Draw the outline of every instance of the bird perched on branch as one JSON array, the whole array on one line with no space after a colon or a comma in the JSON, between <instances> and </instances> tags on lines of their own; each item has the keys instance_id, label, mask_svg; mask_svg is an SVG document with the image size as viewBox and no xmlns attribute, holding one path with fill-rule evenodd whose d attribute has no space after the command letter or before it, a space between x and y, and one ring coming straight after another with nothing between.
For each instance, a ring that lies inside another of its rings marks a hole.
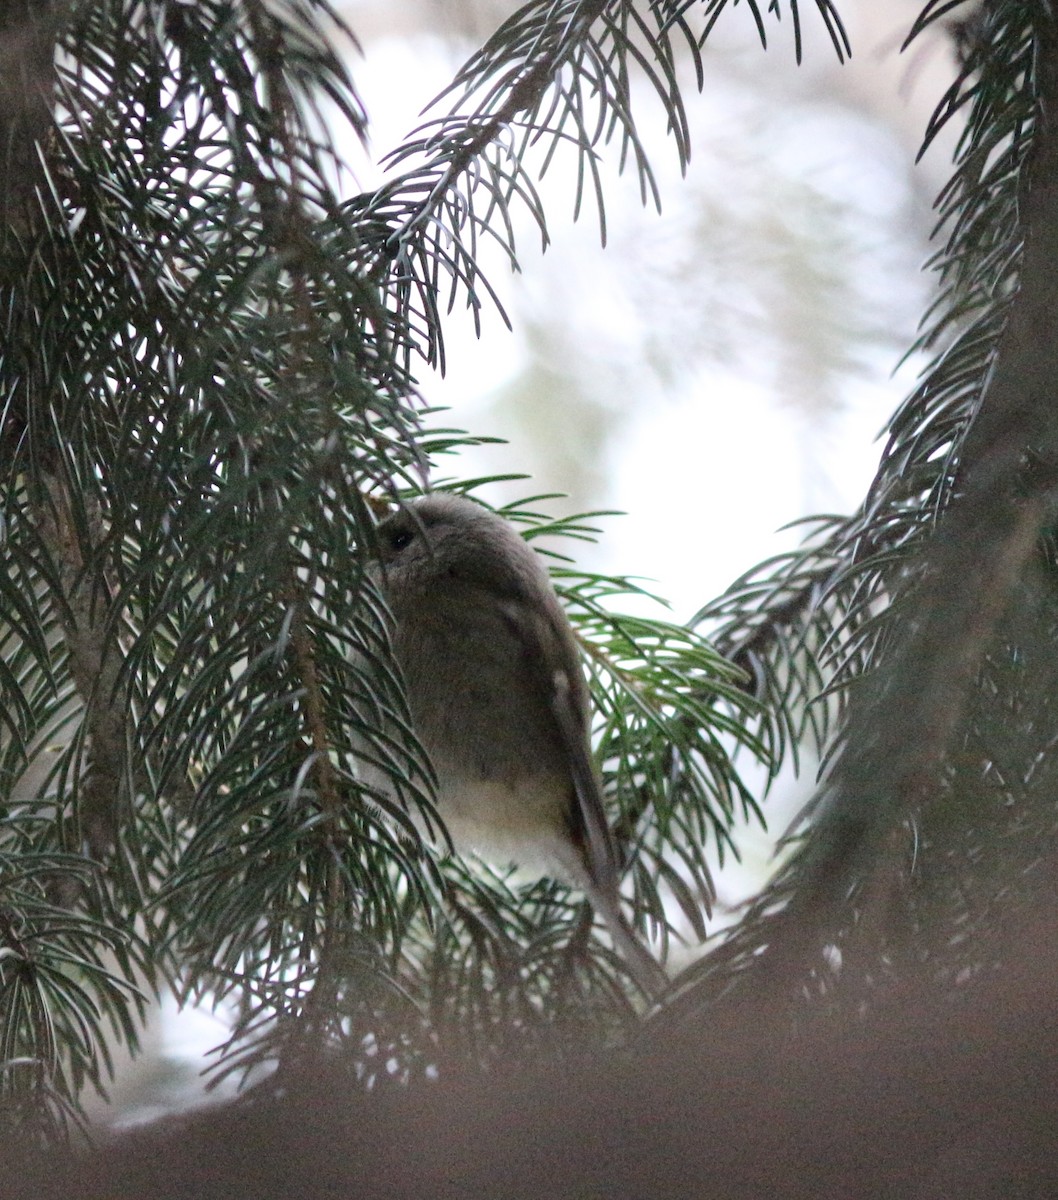
<instances>
[{"instance_id":1,"label":"bird perched on branch","mask_svg":"<svg viewBox=\"0 0 1058 1200\"><path fill-rule=\"evenodd\" d=\"M654 997L668 982L663 971L635 935L621 909L617 861L590 748L590 699L574 634L541 559L507 520L464 497L436 492L407 505L379 525L380 583L394 619L393 647L404 676L414 728L437 773L437 807L456 848L499 864L515 863L525 875L557 877L583 890L604 921L641 988Z\"/></svg>"}]
</instances>

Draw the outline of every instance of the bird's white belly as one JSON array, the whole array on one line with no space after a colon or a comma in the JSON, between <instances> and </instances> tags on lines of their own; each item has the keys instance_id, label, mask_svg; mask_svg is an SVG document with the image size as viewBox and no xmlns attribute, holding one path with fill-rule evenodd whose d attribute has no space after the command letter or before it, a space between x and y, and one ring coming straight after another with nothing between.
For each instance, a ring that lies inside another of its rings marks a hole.
<instances>
[{"instance_id":1,"label":"bird's white belly","mask_svg":"<svg viewBox=\"0 0 1058 1200\"><path fill-rule=\"evenodd\" d=\"M540 776L518 780L460 780L456 786L439 771L438 808L456 847L462 853L472 852L498 867L516 864L519 876L530 879L546 875L564 877L567 873L562 860L569 856L562 852L568 842L569 781Z\"/></svg>"}]
</instances>

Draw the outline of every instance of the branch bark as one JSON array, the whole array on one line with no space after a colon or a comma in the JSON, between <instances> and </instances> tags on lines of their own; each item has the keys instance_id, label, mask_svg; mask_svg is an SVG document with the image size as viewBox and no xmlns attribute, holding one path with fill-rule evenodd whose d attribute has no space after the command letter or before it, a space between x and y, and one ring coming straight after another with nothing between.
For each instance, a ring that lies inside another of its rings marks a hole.
<instances>
[{"instance_id":1,"label":"branch bark","mask_svg":"<svg viewBox=\"0 0 1058 1200\"><path fill-rule=\"evenodd\" d=\"M80 795L80 833L94 858L104 858L115 845L122 812L129 803L131 778L126 735L128 696L122 680L123 654L117 635L113 605L104 575L103 559L97 552L104 539L103 514L86 502L87 520L80 529L67 484L54 476L45 476L47 503L34 505L33 513L39 535L52 563L49 578L59 609L63 638L69 657L71 674L85 710L84 720L90 747L89 767Z\"/></svg>"},{"instance_id":2,"label":"branch bark","mask_svg":"<svg viewBox=\"0 0 1058 1200\"><path fill-rule=\"evenodd\" d=\"M0 147L3 169L0 179L0 229L6 242L12 231L25 232L31 219L33 195L44 176L39 146L52 121L56 24L53 0L10 0L0 10Z\"/></svg>"}]
</instances>

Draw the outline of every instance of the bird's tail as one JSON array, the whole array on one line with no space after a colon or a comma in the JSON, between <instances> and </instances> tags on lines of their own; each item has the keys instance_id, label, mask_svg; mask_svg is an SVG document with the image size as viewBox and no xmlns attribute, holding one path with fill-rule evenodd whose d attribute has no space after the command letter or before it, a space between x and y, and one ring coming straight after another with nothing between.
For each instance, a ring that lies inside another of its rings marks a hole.
<instances>
[{"instance_id":1,"label":"bird's tail","mask_svg":"<svg viewBox=\"0 0 1058 1200\"><path fill-rule=\"evenodd\" d=\"M616 892L599 885L582 867L576 882L583 889L596 912L603 918L614 944L641 990L650 1001L656 1001L668 987L669 979L664 970L639 938L621 908L620 897Z\"/></svg>"}]
</instances>

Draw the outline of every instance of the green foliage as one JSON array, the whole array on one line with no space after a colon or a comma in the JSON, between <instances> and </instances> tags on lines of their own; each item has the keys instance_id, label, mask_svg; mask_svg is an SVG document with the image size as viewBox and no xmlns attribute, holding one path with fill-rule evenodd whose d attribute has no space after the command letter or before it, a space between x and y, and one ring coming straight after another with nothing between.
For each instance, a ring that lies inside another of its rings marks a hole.
<instances>
[{"instance_id":1,"label":"green foliage","mask_svg":"<svg viewBox=\"0 0 1058 1200\"><path fill-rule=\"evenodd\" d=\"M495 32L391 158L385 184L348 200L321 108L362 134L367 120L337 46L350 37L324 0L82 0L51 12L28 0L0 22L54 50L53 118L26 162L38 175L3 185L0 470L0 1084L6 1122L52 1136L76 1119L83 1088L106 1084L111 1038L134 1046L145 991L170 984L183 996L226 997L239 1015L216 1072L296 1071L306 1051L335 1050L364 1087L428 1077L447 1066L622 1044L638 1020L641 997L581 897L550 881L525 889L501 870L452 858L431 807L431 769L415 739L388 639L386 610L368 575L377 513L394 499L433 485L473 491L483 480L442 481L439 462L476 439L432 424L414 389L419 364L444 364L444 316L459 303L478 316L496 297L479 264L485 240L516 266L515 212L527 211L546 245L547 224L536 182L559 154L575 158L574 209L593 201L605 237L603 149L612 144L649 201L657 190L633 110L634 76L662 107L681 164L690 146L680 69L705 70L701 49L727 0L530 0ZM824 761L824 777L777 879L702 964L684 975L673 1014L697 1013L743 980L774 981L801 999L848 988L857 1002L887 973L919 968L947 984L983 969L972 936L1002 910L1007 920L1053 850L1055 510L1047 417L991 391L1010 358L1001 337L1034 294L1024 277L1025 205L1049 194L1024 183L1044 152L1039 117L1055 23L1042 3L987 0L955 26L963 70L925 134L966 113L956 170L939 203L941 296L921 335L935 361L893 420L876 481L858 513L816 519L803 548L755 568L686 626L619 613L634 582L579 572L562 548L596 534L595 515L550 519L535 496L504 511L547 551L583 647L596 705L594 739L635 923L659 952L704 938L713 895L706 854L734 853L736 825L759 817L760 797L740 774L747 759L770 779L806 751ZM784 14L800 55L801 6L745 2L762 42ZM11 146L37 125L0 95L0 123ZM814 5L840 58L849 50L830 0ZM930 0L914 30L951 17L952 4ZM368 759L396 785L383 793L361 778Z\"/></svg>"},{"instance_id":2,"label":"green foliage","mask_svg":"<svg viewBox=\"0 0 1058 1200\"><path fill-rule=\"evenodd\" d=\"M40 140L33 201L13 210L2 241L0 582L0 994L7 1120L52 1132L76 1112L83 1086L106 1081L109 1036L135 1047L141 988L172 984L185 996L229 997L240 1014L218 1070L292 1067L306 1048L341 1044L364 1083L426 1074L451 1057L487 1062L546 1044L562 1053L620 1036L637 1012L632 981L578 899L552 883L527 891L446 858L444 839L424 840L414 816L430 813L430 767L416 743L389 648L385 610L366 573L378 503L428 481L436 458L474 439L428 426L411 376L417 361L443 362L442 313L458 301L479 311L490 290L477 265L480 238L498 239L513 262L512 207L524 203L547 235L533 176L569 146L581 167L575 204L590 187L602 212L596 149L616 136L648 196L655 190L629 105L632 71L651 80L683 159L688 135L675 68L677 43L693 56L724 6L581 0L530 3L506 23L454 81L455 107L392 154L390 182L348 202L320 110L323 99L358 133L367 121L336 44L349 36L324 0L237 4L232 0L83 0L46 19L29 3L23 19L55 47L54 124ZM703 933L712 891L704 854L757 806L731 759L736 745L773 765L749 726L758 709L734 670L693 631L665 622L614 616L611 602L633 585L565 569L556 572L582 637L596 695L599 753L637 920L658 942ZM527 535L586 535L584 523L520 511ZM357 767L369 757L398 784L397 799L364 785ZM819 2L837 46L842 44L830 3Z\"/></svg>"},{"instance_id":3,"label":"green foliage","mask_svg":"<svg viewBox=\"0 0 1058 1200\"><path fill-rule=\"evenodd\" d=\"M395 176L374 193L355 202L357 223L371 234L378 256L377 270L388 305L417 336L411 348L444 368L442 309L463 301L478 321L486 300L503 310L477 259L481 241L500 248L512 266L517 263L513 214L523 208L547 246L547 219L536 184L556 155L569 151L577 157L574 214L579 216L589 198L595 205L603 242L607 238L601 149L616 142L619 167L635 170L642 199L660 205L658 189L633 113L632 75L646 81L662 106L682 169L690 155L689 128L677 69L681 53L689 58L700 88L705 72L700 50L729 0L532 0L519 8L468 61L429 110L453 100L448 113L430 118L386 159ZM830 0L815 0L839 57L850 52L844 31ZM767 22L756 0L747 0L763 47L767 45ZM802 42L799 3L788 4L798 58ZM780 20L784 6L772 2L766 14Z\"/></svg>"},{"instance_id":4,"label":"green foliage","mask_svg":"<svg viewBox=\"0 0 1058 1200\"><path fill-rule=\"evenodd\" d=\"M954 20L961 68L925 133L925 147L956 114L965 118L953 176L938 200L940 248L932 261L942 284L918 344L935 355L920 384L895 414L876 479L861 509L849 518L825 521L801 550L760 568L699 614L721 650L752 672L766 713L765 739L772 751L793 749L807 732L829 763L817 795L802 815L795 852L723 946L683 980L688 1012L731 990L732 975L767 978L804 1000L826 994L860 1007L883 978L916 972L950 987L999 968L994 947L1031 899L1050 894L1047 865L1055 852L1053 813L1054 514L1048 473L1051 427L1032 408L1034 355L1050 343L1003 342L1017 300L1053 313L1053 301L1023 278L1027 195L1039 196L1026 181L1040 157L1041 63L1054 53L1054 19L1046 5L997 1L976 5ZM909 37L949 17L954 6L930 0Z\"/></svg>"}]
</instances>

